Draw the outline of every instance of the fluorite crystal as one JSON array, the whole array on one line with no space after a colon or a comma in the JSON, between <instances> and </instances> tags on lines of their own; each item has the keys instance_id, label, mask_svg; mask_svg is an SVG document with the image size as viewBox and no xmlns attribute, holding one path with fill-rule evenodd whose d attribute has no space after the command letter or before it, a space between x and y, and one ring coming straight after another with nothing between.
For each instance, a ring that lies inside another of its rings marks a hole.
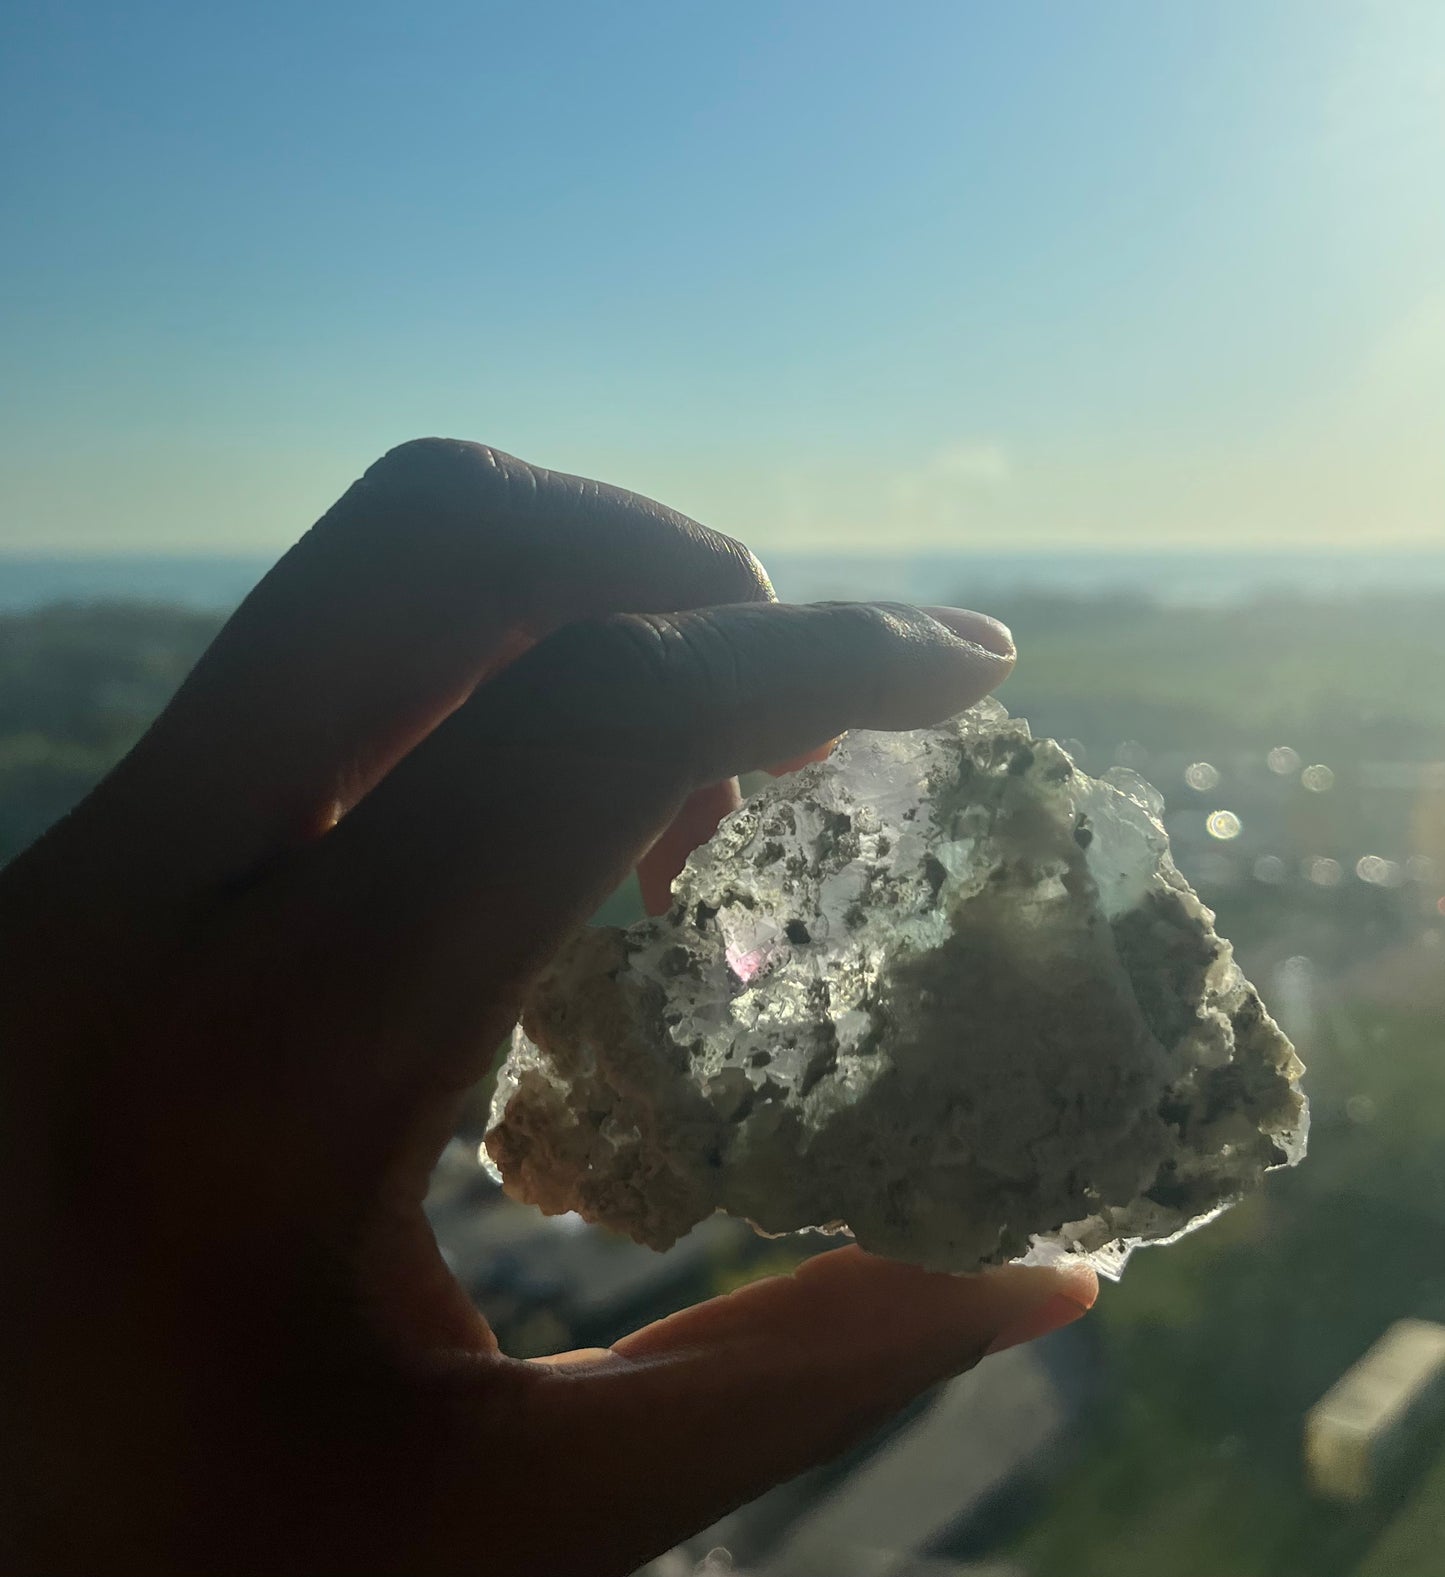
<instances>
[{"instance_id":1,"label":"fluorite crystal","mask_svg":"<svg viewBox=\"0 0 1445 1577\"><path fill-rule=\"evenodd\" d=\"M1300 1159L1306 1130L1299 1061L1171 860L1155 791L1129 773L1089 779L1062 750L989 701L936 729L847 735L829 759L768 787L726 820L675 881L670 912L625 929L586 928L561 951L531 992L499 1081L485 1146L509 1193L550 1213L573 1210L660 1250L716 1209L743 1216L767 1234L813 1227L848 1231L870 1251L959 1272L1018 1258L1084 1257L1112 1274L1135 1243L1171 1239L1257 1186L1266 1169Z\"/></svg>"}]
</instances>

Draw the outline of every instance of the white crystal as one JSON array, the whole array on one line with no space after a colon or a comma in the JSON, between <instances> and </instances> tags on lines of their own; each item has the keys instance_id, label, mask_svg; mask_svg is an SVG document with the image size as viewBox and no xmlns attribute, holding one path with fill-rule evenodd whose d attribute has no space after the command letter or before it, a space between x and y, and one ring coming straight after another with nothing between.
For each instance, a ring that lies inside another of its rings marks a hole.
<instances>
[{"instance_id":1,"label":"white crystal","mask_svg":"<svg viewBox=\"0 0 1445 1577\"><path fill-rule=\"evenodd\" d=\"M662 1249L715 1209L743 1216L769 1234L813 1227L850 1231L866 1249L961 1272L1004 1261L1082 1256L1114 1275L1134 1244L1177 1237L1256 1186L1266 1168L1300 1159L1306 1131L1299 1062L1170 858L1156 791L1121 768L1102 783L1080 774L1064 751L988 701L937 729L848 735L829 759L779 782L731 814L675 881L670 913L624 929L585 929L564 948L532 990L499 1081L485 1147L510 1193L551 1213L572 1210Z\"/></svg>"}]
</instances>

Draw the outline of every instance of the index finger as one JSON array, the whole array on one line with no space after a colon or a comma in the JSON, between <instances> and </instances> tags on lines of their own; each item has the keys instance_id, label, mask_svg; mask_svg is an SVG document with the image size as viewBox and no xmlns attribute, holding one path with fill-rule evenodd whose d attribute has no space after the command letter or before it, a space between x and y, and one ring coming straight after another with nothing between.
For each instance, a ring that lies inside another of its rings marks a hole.
<instances>
[{"instance_id":1,"label":"index finger","mask_svg":"<svg viewBox=\"0 0 1445 1577\"><path fill-rule=\"evenodd\" d=\"M578 618L622 612L669 612L712 604L772 599L772 589L760 564L744 546L640 495L527 463L483 445L428 438L400 446L378 461L260 583L230 620L123 773L138 812L154 816L169 870L190 885L228 877L327 828L480 683L533 641Z\"/></svg>"}]
</instances>

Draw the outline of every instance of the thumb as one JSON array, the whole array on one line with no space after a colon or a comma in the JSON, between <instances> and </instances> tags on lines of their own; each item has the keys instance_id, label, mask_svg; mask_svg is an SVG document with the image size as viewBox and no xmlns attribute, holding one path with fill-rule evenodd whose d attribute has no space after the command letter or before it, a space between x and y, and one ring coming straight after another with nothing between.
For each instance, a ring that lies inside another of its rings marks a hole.
<instances>
[{"instance_id":1,"label":"thumb","mask_svg":"<svg viewBox=\"0 0 1445 1577\"><path fill-rule=\"evenodd\" d=\"M551 1526L560 1540L573 1528L588 1530L590 1565L579 1551L556 1549L553 1569L624 1573L766 1489L842 1451L926 1388L971 1366L988 1353L1061 1327L1087 1312L1098 1292L1092 1272L1013 1266L973 1276L949 1276L881 1259L851 1247L820 1255L789 1276L762 1281L654 1324L622 1340L611 1351L555 1368L535 1399L549 1416L546 1432L570 1447L561 1486L555 1466L548 1472L548 1495L570 1512ZM605 1550L597 1547L597 1529L607 1529Z\"/></svg>"}]
</instances>

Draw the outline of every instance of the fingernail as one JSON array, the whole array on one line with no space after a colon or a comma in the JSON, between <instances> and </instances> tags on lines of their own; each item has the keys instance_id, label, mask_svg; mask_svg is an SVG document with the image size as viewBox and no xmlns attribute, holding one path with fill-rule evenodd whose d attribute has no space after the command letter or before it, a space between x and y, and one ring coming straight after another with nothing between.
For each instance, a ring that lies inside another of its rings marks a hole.
<instances>
[{"instance_id":1,"label":"fingernail","mask_svg":"<svg viewBox=\"0 0 1445 1577\"><path fill-rule=\"evenodd\" d=\"M1079 1303L1062 1294L1054 1294L1002 1331L984 1351L984 1356L992 1355L1047 1335L1073 1322L1087 1312Z\"/></svg>"},{"instance_id":2,"label":"fingernail","mask_svg":"<svg viewBox=\"0 0 1445 1577\"><path fill-rule=\"evenodd\" d=\"M928 606L920 610L961 637L998 656L1012 658L1016 656L1016 649L1010 630L1001 621L976 611L947 607Z\"/></svg>"}]
</instances>

